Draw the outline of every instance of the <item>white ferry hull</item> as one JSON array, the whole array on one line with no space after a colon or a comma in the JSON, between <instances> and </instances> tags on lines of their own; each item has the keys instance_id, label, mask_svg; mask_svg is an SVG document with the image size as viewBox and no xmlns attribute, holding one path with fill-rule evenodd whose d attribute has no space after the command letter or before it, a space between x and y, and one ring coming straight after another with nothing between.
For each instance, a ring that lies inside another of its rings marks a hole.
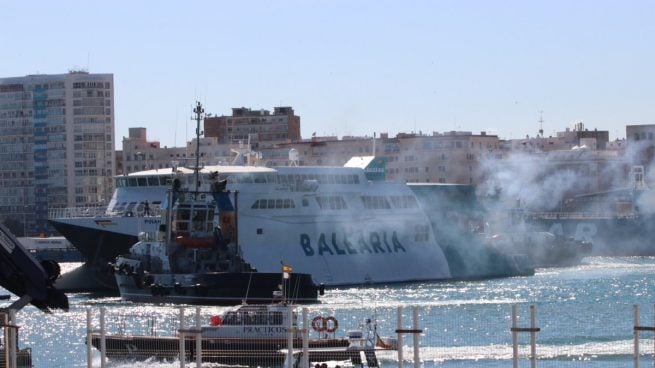
<instances>
[{"instance_id":1,"label":"white ferry hull","mask_svg":"<svg viewBox=\"0 0 655 368\"><path fill-rule=\"evenodd\" d=\"M242 215L240 219L240 243L244 259L260 271L273 272L280 268L280 262L291 265L295 271L312 274L316 282L331 286L449 279L451 276L446 259L440 247L432 238L428 241L419 243L414 241L413 236L400 224L388 223L379 218L351 218L303 225L281 219L268 219Z\"/></svg>"}]
</instances>

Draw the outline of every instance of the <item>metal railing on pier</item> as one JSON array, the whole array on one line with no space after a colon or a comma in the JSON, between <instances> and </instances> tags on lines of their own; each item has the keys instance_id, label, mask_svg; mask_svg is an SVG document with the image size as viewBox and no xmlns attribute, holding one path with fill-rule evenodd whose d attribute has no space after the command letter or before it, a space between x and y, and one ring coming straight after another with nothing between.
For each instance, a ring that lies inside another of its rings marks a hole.
<instances>
[{"instance_id":1,"label":"metal railing on pier","mask_svg":"<svg viewBox=\"0 0 655 368\"><path fill-rule=\"evenodd\" d=\"M497 330L485 330L486 322L475 317L469 327L465 327L462 320L446 318L426 319L424 314L432 314L430 307L390 308L375 311L375 319L363 319L381 338L382 343L376 340L372 355L362 349L355 354L340 356L348 358L337 362L337 366L366 366L392 368L438 367L447 363L447 367L508 367L545 365L549 367L576 367L589 360L614 361L613 354L626 355L633 357L607 366L642 368L641 360L655 363L653 343L650 339L655 329L650 323L640 323L638 306L634 306L634 317L626 315L623 322L634 320L633 331L613 331L620 336L633 336L633 340L607 344L603 343L607 336L585 336L588 342L554 345L553 341L563 340L566 336L558 337L558 322L548 321L537 322L537 308L533 305L528 306L528 314L517 305L511 305L511 313L491 314L488 318L500 318L508 322L505 329ZM187 313L182 307L176 313L169 308L165 318L140 315L118 315L101 309L100 313L88 311L87 340L89 368L97 361L104 367L112 362L129 361L142 359L176 361L183 367L213 366L218 363L283 368L325 367L317 355L319 351L343 349L345 344L329 348L316 346L317 339L338 339L338 328L348 331L345 336L355 336L352 329L363 316L363 310L350 311L350 315L342 315L326 306L309 313L307 308L298 309L298 325L286 326L287 338L280 340L278 348L271 352L267 347L247 350L216 348L221 338L204 336L202 332L207 324L201 321L212 321L216 315L211 308L195 308L195 312ZM478 335L493 335L496 342L491 345L479 345ZM243 342L236 338L222 339L235 346ZM139 343L139 336L151 340L150 344ZM470 332L469 340L463 338L462 328ZM470 312L462 310L462 318L468 318ZM339 322L325 324L330 317ZM615 354L606 350L608 346L616 350Z\"/></svg>"}]
</instances>

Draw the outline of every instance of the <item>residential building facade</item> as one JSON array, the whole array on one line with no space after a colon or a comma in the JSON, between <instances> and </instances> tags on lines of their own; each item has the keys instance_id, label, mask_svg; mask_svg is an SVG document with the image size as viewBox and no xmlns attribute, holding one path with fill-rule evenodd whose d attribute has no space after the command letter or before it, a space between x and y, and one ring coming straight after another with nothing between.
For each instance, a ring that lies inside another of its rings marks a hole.
<instances>
[{"instance_id":1,"label":"residential building facade","mask_svg":"<svg viewBox=\"0 0 655 368\"><path fill-rule=\"evenodd\" d=\"M288 142L300 140L300 117L296 115L292 107L274 107L272 115L268 109L252 110L248 107L232 108L232 116L204 117L204 137L217 137L219 144L228 144L249 143L257 148L270 147L277 142Z\"/></svg>"},{"instance_id":2,"label":"residential building facade","mask_svg":"<svg viewBox=\"0 0 655 368\"><path fill-rule=\"evenodd\" d=\"M72 71L66 74L46 75L31 75L20 77L0 78L0 188L0 213L6 217L12 217L23 222L24 232L29 235L48 234L52 232L47 222L49 209L80 206L103 206L112 196L115 161L114 138L114 83L112 74L92 74L85 71Z\"/></svg>"}]
</instances>

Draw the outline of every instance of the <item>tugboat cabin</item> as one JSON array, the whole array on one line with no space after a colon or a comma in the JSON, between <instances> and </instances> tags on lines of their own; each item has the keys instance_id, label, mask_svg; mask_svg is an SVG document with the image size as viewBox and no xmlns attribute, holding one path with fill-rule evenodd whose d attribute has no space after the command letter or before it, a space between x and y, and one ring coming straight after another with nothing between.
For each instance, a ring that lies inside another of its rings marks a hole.
<instances>
[{"instance_id":1,"label":"tugboat cabin","mask_svg":"<svg viewBox=\"0 0 655 368\"><path fill-rule=\"evenodd\" d=\"M186 248L210 248L214 243L213 231L214 225L214 217L215 205L204 201L192 201L178 204L174 209L172 221L175 240Z\"/></svg>"},{"instance_id":2,"label":"tugboat cabin","mask_svg":"<svg viewBox=\"0 0 655 368\"><path fill-rule=\"evenodd\" d=\"M242 306L236 310L227 312L221 317L217 316L213 316L210 321L210 326L202 327L202 336L209 338L244 338L248 339L259 338L286 338L289 314L293 307L283 304L273 305L246 305ZM292 312L292 326L297 326L297 316L295 312Z\"/></svg>"}]
</instances>

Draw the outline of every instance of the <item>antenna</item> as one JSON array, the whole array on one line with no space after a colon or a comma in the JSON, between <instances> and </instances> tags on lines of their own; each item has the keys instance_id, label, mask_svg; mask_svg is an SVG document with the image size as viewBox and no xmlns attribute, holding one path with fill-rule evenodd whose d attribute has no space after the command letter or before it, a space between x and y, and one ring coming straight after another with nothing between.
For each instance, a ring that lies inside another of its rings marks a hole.
<instances>
[{"instance_id":1,"label":"antenna","mask_svg":"<svg viewBox=\"0 0 655 368\"><path fill-rule=\"evenodd\" d=\"M539 113L540 114L539 117L538 121L539 123L539 134L543 139L543 111L540 110Z\"/></svg>"},{"instance_id":2,"label":"antenna","mask_svg":"<svg viewBox=\"0 0 655 368\"><path fill-rule=\"evenodd\" d=\"M199 157L200 137L201 133L200 128L200 122L204 115L204 109L199 101L196 101L196 107L192 110L195 114L196 126L196 164L194 169L195 175L195 191L194 195L197 196L199 189Z\"/></svg>"}]
</instances>

